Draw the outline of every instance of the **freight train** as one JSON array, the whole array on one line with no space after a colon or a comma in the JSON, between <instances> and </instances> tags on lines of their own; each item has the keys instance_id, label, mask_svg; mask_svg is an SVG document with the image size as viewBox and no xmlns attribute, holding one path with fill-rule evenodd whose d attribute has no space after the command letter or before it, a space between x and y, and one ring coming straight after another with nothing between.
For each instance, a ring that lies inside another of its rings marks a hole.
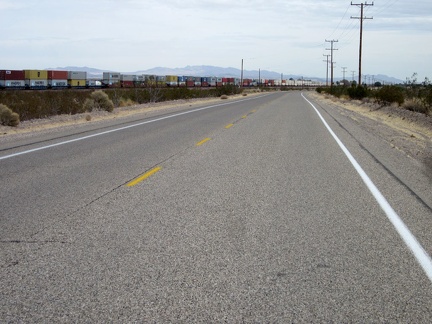
<instances>
[{"instance_id":1,"label":"freight train","mask_svg":"<svg viewBox=\"0 0 432 324\"><path fill-rule=\"evenodd\" d=\"M293 87L300 86L304 87L317 86L318 84L309 80L292 80L250 79L211 77L203 77L185 76L167 75L163 76L155 75L134 75L111 72L103 72L101 79L88 78L87 72L71 71L41 70L0 70L0 89L33 89L37 90L52 89L64 89L71 88L75 89L116 87L129 88L152 87L218 87L226 85L232 85L246 87L260 86L271 87L288 86Z\"/></svg>"}]
</instances>

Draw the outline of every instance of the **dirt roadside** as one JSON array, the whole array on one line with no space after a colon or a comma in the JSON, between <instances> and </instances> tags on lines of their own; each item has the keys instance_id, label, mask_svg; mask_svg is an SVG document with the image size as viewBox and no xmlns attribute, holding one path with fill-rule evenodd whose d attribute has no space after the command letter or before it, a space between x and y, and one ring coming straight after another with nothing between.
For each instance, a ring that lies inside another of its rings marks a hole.
<instances>
[{"instance_id":1,"label":"dirt roadside","mask_svg":"<svg viewBox=\"0 0 432 324\"><path fill-rule=\"evenodd\" d=\"M393 148L401 151L408 156L417 160L422 163L427 163L432 173L432 116L427 116L423 114L406 110L397 106L386 106L382 107L372 102L366 102L355 100L340 99L324 94L319 94L315 92L311 92L307 94L317 102L321 102L334 109L340 114L352 119L358 123L369 132L372 132L384 140Z\"/></svg>"},{"instance_id":2,"label":"dirt roadside","mask_svg":"<svg viewBox=\"0 0 432 324\"><path fill-rule=\"evenodd\" d=\"M0 125L0 143L17 139L31 137L37 134L44 133L54 133L63 129L78 128L84 125L102 123L107 120L128 118L133 115L142 118L161 111L172 112L186 108L193 108L201 105L222 103L223 102L243 98L243 95L234 95L225 100L218 98L203 98L178 100L167 102L151 103L115 108L113 112L99 111L95 111L71 115L63 115L53 116L46 118L29 120L21 122L17 127L12 127ZM258 93L252 93L247 96L257 95Z\"/></svg>"}]
</instances>

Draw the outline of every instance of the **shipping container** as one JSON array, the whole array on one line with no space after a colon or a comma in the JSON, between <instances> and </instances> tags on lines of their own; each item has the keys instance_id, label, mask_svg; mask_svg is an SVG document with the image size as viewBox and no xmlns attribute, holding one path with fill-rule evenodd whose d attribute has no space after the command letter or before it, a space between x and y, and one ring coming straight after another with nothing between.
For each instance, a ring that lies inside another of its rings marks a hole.
<instances>
[{"instance_id":1,"label":"shipping container","mask_svg":"<svg viewBox=\"0 0 432 324\"><path fill-rule=\"evenodd\" d=\"M186 82L186 86L189 87L194 87L194 81L192 80L187 80Z\"/></svg>"},{"instance_id":2,"label":"shipping container","mask_svg":"<svg viewBox=\"0 0 432 324\"><path fill-rule=\"evenodd\" d=\"M23 70L0 70L0 80L9 80L13 81L18 80L24 80L25 78L25 74Z\"/></svg>"},{"instance_id":3,"label":"shipping container","mask_svg":"<svg viewBox=\"0 0 432 324\"><path fill-rule=\"evenodd\" d=\"M87 72L73 71L69 71L68 74L68 80L74 80L79 81L86 80L87 78Z\"/></svg>"},{"instance_id":4,"label":"shipping container","mask_svg":"<svg viewBox=\"0 0 432 324\"><path fill-rule=\"evenodd\" d=\"M25 83L26 88L35 89L46 89L48 86L48 80L46 79L27 79L26 78Z\"/></svg>"},{"instance_id":5,"label":"shipping container","mask_svg":"<svg viewBox=\"0 0 432 324\"><path fill-rule=\"evenodd\" d=\"M102 87L102 82L98 80L86 80L86 87L91 88L98 88Z\"/></svg>"},{"instance_id":6,"label":"shipping container","mask_svg":"<svg viewBox=\"0 0 432 324\"><path fill-rule=\"evenodd\" d=\"M178 76L178 86L183 87L187 86L186 85L187 77L185 76Z\"/></svg>"},{"instance_id":7,"label":"shipping container","mask_svg":"<svg viewBox=\"0 0 432 324\"><path fill-rule=\"evenodd\" d=\"M68 85L69 87L78 88L85 88L86 86L86 79L76 80L78 79L69 79L68 81Z\"/></svg>"},{"instance_id":8,"label":"shipping container","mask_svg":"<svg viewBox=\"0 0 432 324\"><path fill-rule=\"evenodd\" d=\"M67 88L68 86L68 80L66 79L61 80L59 79L48 79L48 87L55 88Z\"/></svg>"},{"instance_id":9,"label":"shipping container","mask_svg":"<svg viewBox=\"0 0 432 324\"><path fill-rule=\"evenodd\" d=\"M130 88L135 86L135 85L134 81L120 81L121 87Z\"/></svg>"},{"instance_id":10,"label":"shipping container","mask_svg":"<svg viewBox=\"0 0 432 324\"><path fill-rule=\"evenodd\" d=\"M217 78L215 77L212 77L208 78L208 80L209 86L214 87L216 86L217 82Z\"/></svg>"},{"instance_id":11,"label":"shipping container","mask_svg":"<svg viewBox=\"0 0 432 324\"><path fill-rule=\"evenodd\" d=\"M194 85L194 86L199 87L201 86L201 77L193 77Z\"/></svg>"},{"instance_id":12,"label":"shipping container","mask_svg":"<svg viewBox=\"0 0 432 324\"><path fill-rule=\"evenodd\" d=\"M118 72L103 72L103 79L106 80L120 80L121 76L122 75Z\"/></svg>"},{"instance_id":13,"label":"shipping container","mask_svg":"<svg viewBox=\"0 0 432 324\"><path fill-rule=\"evenodd\" d=\"M46 70L24 70L25 78L25 79L30 80L47 80L47 78L48 74Z\"/></svg>"},{"instance_id":14,"label":"shipping container","mask_svg":"<svg viewBox=\"0 0 432 324\"><path fill-rule=\"evenodd\" d=\"M120 80L123 81L134 81L136 77L136 75L127 75L121 74L120 76Z\"/></svg>"},{"instance_id":15,"label":"shipping container","mask_svg":"<svg viewBox=\"0 0 432 324\"><path fill-rule=\"evenodd\" d=\"M68 71L47 71L47 76L48 80L55 80L53 79L60 80L67 80L68 78Z\"/></svg>"},{"instance_id":16,"label":"shipping container","mask_svg":"<svg viewBox=\"0 0 432 324\"><path fill-rule=\"evenodd\" d=\"M178 76L172 75L167 75L166 78L166 84L169 86L174 87L178 85Z\"/></svg>"},{"instance_id":17,"label":"shipping container","mask_svg":"<svg viewBox=\"0 0 432 324\"><path fill-rule=\"evenodd\" d=\"M4 88L23 89L25 88L25 80L0 80L0 88Z\"/></svg>"}]
</instances>

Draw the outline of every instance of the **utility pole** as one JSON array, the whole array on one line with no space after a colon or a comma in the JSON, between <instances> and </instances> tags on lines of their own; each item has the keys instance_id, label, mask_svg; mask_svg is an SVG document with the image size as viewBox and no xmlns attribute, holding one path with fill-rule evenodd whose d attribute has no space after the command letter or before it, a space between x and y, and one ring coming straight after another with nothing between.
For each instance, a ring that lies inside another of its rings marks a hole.
<instances>
[{"instance_id":1,"label":"utility pole","mask_svg":"<svg viewBox=\"0 0 432 324\"><path fill-rule=\"evenodd\" d=\"M354 81L355 73L357 71L351 71L352 75L352 81Z\"/></svg>"},{"instance_id":2,"label":"utility pole","mask_svg":"<svg viewBox=\"0 0 432 324\"><path fill-rule=\"evenodd\" d=\"M328 88L328 76L329 60L330 54L323 54L323 57L324 55L327 59L323 61L327 63L326 78L326 85Z\"/></svg>"},{"instance_id":3,"label":"utility pole","mask_svg":"<svg viewBox=\"0 0 432 324\"><path fill-rule=\"evenodd\" d=\"M261 86L261 82L260 71L260 67L259 70L259 76L258 85Z\"/></svg>"},{"instance_id":4,"label":"utility pole","mask_svg":"<svg viewBox=\"0 0 432 324\"><path fill-rule=\"evenodd\" d=\"M343 82L345 79L345 75L347 67L342 67L343 71L342 69L343 75Z\"/></svg>"},{"instance_id":5,"label":"utility pole","mask_svg":"<svg viewBox=\"0 0 432 324\"><path fill-rule=\"evenodd\" d=\"M361 12L360 17L352 17L351 15L351 19L360 19L360 37L359 56L359 76L358 74L359 85L361 85L361 76L362 56L362 38L363 24L363 20L368 19L373 19L373 16L372 18L364 17L363 13L364 11L364 7L367 6L373 6L373 1L372 4L368 4L367 2L358 4L353 4L351 1L351 5L360 6L361 10Z\"/></svg>"},{"instance_id":6,"label":"utility pole","mask_svg":"<svg viewBox=\"0 0 432 324\"><path fill-rule=\"evenodd\" d=\"M244 87L243 86L243 60L242 58L241 65L241 79L240 88Z\"/></svg>"},{"instance_id":7,"label":"utility pole","mask_svg":"<svg viewBox=\"0 0 432 324\"><path fill-rule=\"evenodd\" d=\"M338 42L338 40L326 40L324 41L329 42L331 43L331 47L330 49L326 49L326 50L330 50L331 52L331 85L329 86L333 87L333 67L334 63L333 58L333 52L334 50L338 50L339 49L334 49L333 44L336 42Z\"/></svg>"}]
</instances>

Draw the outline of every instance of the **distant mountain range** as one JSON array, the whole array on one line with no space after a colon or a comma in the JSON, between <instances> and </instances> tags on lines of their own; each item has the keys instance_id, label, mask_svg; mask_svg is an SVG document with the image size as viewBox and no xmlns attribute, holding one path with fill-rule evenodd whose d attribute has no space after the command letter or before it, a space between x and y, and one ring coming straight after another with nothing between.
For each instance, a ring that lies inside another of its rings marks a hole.
<instances>
[{"instance_id":1,"label":"distant mountain range","mask_svg":"<svg viewBox=\"0 0 432 324\"><path fill-rule=\"evenodd\" d=\"M105 72L118 72L126 74L139 74L160 75L197 76L203 77L207 76L224 77L241 77L241 70L237 68L229 67L228 68L203 65L199 66L188 66L181 68L156 67L148 70L141 70L133 72L102 70L85 66L83 67L70 66L53 68L48 68L45 70L56 70L79 71L83 71L87 72L90 78L101 78L104 71ZM262 79L271 79L280 80L281 78L286 79L292 79L296 80L304 78L310 80L325 82L325 78L286 74L281 75L280 73L266 70L243 70L243 78L258 79L259 77ZM366 75L368 81L373 78L376 81L387 83L402 83L405 81L384 75L379 74L374 76ZM342 78L335 78L336 82Z\"/></svg>"}]
</instances>

